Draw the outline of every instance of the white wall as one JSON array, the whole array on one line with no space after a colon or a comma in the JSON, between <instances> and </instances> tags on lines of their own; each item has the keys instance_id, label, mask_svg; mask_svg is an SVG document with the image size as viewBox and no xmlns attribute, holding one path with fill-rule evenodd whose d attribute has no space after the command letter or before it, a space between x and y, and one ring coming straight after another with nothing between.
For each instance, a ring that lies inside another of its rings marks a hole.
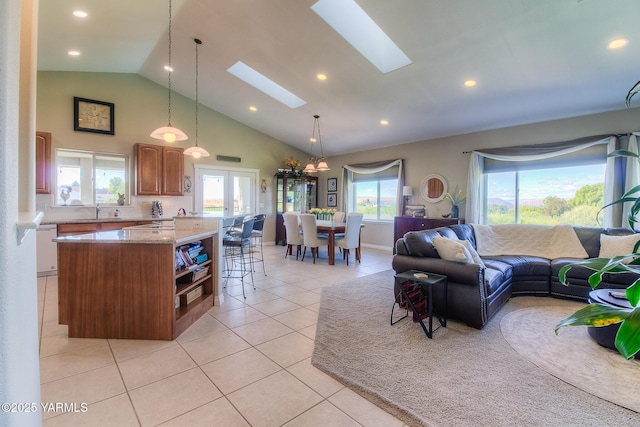
<instances>
[{"instance_id":1,"label":"white wall","mask_svg":"<svg viewBox=\"0 0 640 427\"><path fill-rule=\"evenodd\" d=\"M5 0L0 3L0 194L0 307L0 403L35 403L40 410L40 389L37 312L37 287L35 253L35 231L30 232L22 243L18 243L16 223L20 217L36 215L31 211L35 199L33 191L22 191L23 185L28 186L34 172L34 162L33 151L35 146L33 128L33 88L32 72L35 66L31 44L35 42L35 21L37 0ZM0 426L41 426L41 412L6 412L2 410L0 414ZM23 32L24 46L20 47L21 27Z\"/></svg>"}]
</instances>

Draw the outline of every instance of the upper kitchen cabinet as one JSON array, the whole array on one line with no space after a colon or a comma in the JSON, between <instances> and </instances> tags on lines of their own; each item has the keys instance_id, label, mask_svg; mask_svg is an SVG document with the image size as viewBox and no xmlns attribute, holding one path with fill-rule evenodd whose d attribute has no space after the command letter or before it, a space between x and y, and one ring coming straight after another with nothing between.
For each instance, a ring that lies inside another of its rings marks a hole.
<instances>
[{"instance_id":1,"label":"upper kitchen cabinet","mask_svg":"<svg viewBox=\"0 0 640 427\"><path fill-rule=\"evenodd\" d=\"M36 160L36 165L35 169L36 173L36 194L51 194L51 134L47 132L36 132L35 145Z\"/></svg>"},{"instance_id":2,"label":"upper kitchen cabinet","mask_svg":"<svg viewBox=\"0 0 640 427\"><path fill-rule=\"evenodd\" d=\"M136 158L135 165L136 195L164 195L183 196L183 191L184 159L183 148L175 147L170 147L139 143L135 145L135 152Z\"/></svg>"}]
</instances>

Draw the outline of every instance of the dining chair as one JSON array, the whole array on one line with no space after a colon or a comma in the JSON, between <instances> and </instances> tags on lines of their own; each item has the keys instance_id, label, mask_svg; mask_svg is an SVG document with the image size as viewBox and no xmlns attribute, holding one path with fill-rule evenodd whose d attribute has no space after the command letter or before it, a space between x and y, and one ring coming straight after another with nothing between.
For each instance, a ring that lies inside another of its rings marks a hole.
<instances>
[{"instance_id":1,"label":"dining chair","mask_svg":"<svg viewBox=\"0 0 640 427\"><path fill-rule=\"evenodd\" d=\"M291 253L294 246L296 247L296 261L301 252L301 247L303 243L302 235L300 230L299 217L298 213L292 212L287 212L283 214L287 246L287 249L285 253L285 258Z\"/></svg>"},{"instance_id":2,"label":"dining chair","mask_svg":"<svg viewBox=\"0 0 640 427\"><path fill-rule=\"evenodd\" d=\"M348 266L349 264L349 257L350 249L356 249L355 257L358 262L360 262L360 236L361 226L363 219L363 214L359 213L350 213L347 217L344 236L335 240L335 245L341 249L343 254L343 259L345 259Z\"/></svg>"},{"instance_id":3,"label":"dining chair","mask_svg":"<svg viewBox=\"0 0 640 427\"><path fill-rule=\"evenodd\" d=\"M302 255L302 261L304 261L307 247L311 248L313 263L315 263L318 252L320 246L328 246L328 238L318 234L317 229L316 217L312 214L301 214L300 216L302 225L303 235L303 243L304 247Z\"/></svg>"},{"instance_id":4,"label":"dining chair","mask_svg":"<svg viewBox=\"0 0 640 427\"><path fill-rule=\"evenodd\" d=\"M333 219L336 224L339 224L343 222L345 217L345 212L341 211L336 211L334 214Z\"/></svg>"}]
</instances>

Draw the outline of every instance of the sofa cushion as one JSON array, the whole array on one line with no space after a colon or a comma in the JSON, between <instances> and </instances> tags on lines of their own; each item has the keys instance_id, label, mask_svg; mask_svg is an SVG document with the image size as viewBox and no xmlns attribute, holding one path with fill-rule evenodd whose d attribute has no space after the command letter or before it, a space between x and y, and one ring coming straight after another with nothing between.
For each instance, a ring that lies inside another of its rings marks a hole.
<instances>
[{"instance_id":1,"label":"sofa cushion","mask_svg":"<svg viewBox=\"0 0 640 427\"><path fill-rule=\"evenodd\" d=\"M551 272L550 263L549 259L532 256L515 256L517 255L510 256L504 255L506 256L492 257L488 257L510 265L513 267L513 280L519 280L542 276L549 276ZM487 257L484 258L486 261Z\"/></svg>"},{"instance_id":2,"label":"sofa cushion","mask_svg":"<svg viewBox=\"0 0 640 427\"><path fill-rule=\"evenodd\" d=\"M640 234L632 234L624 236L612 236L604 234L600 234L600 249L598 257L603 258L612 258L618 256L625 255L633 253L634 246L640 239Z\"/></svg>"},{"instance_id":3,"label":"sofa cushion","mask_svg":"<svg viewBox=\"0 0 640 427\"><path fill-rule=\"evenodd\" d=\"M436 230L422 230L420 231L412 231L405 234L404 239L406 247L410 256L425 257L438 258L438 254L433 244L432 239L441 235Z\"/></svg>"}]
</instances>

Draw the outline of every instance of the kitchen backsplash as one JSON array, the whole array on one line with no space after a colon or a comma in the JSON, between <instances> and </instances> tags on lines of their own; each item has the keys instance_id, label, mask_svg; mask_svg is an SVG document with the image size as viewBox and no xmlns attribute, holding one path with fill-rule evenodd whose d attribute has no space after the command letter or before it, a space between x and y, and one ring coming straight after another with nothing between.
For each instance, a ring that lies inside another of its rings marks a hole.
<instances>
[{"instance_id":1,"label":"kitchen backsplash","mask_svg":"<svg viewBox=\"0 0 640 427\"><path fill-rule=\"evenodd\" d=\"M115 218L115 211L118 210L118 218L151 218L151 210L152 202L156 200L161 201L163 210L163 218L172 218L178 214L179 209L183 208L187 212L192 211L193 201L193 196L172 197L170 196L132 196L130 204L125 206L107 205L100 206L99 218L103 219ZM44 212L44 221L49 221L65 219L94 219L96 214L96 206L52 206L52 195L41 194L36 196L36 210Z\"/></svg>"}]
</instances>

